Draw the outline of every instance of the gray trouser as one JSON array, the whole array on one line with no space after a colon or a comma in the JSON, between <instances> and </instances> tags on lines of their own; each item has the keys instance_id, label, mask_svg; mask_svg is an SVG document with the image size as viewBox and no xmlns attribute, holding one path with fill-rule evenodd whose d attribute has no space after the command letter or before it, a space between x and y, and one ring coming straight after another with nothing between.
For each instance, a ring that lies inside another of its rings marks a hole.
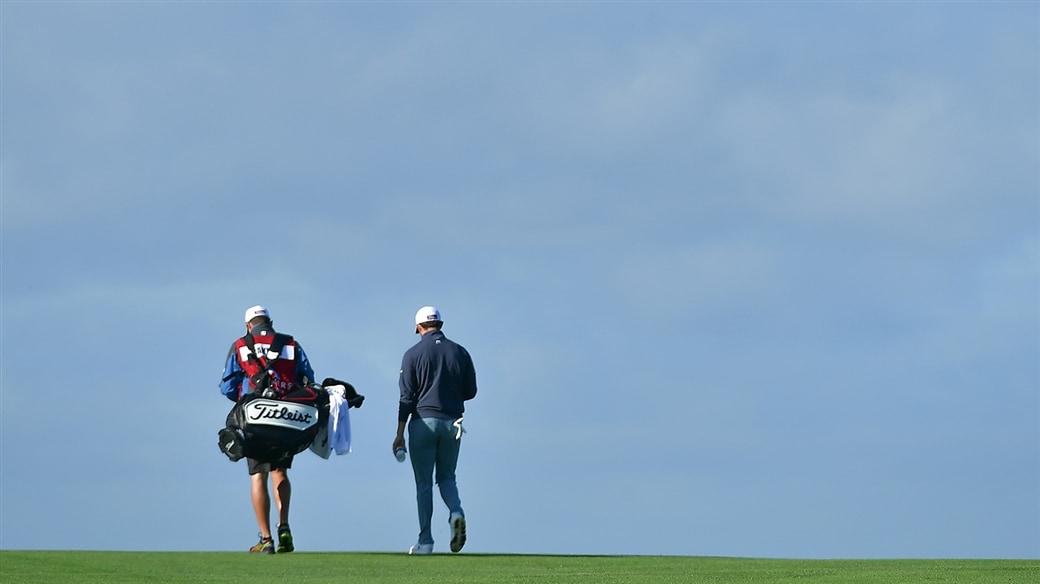
<instances>
[{"instance_id":1,"label":"gray trouser","mask_svg":"<svg viewBox=\"0 0 1040 584\"><path fill-rule=\"evenodd\" d=\"M461 435L451 419L429 418L413 418L409 422L408 448L416 485L416 496L420 529L418 544L433 544L431 525L433 510L432 488L434 481L438 484L441 497L451 513L463 513L456 481L456 469L461 443Z\"/></svg>"}]
</instances>

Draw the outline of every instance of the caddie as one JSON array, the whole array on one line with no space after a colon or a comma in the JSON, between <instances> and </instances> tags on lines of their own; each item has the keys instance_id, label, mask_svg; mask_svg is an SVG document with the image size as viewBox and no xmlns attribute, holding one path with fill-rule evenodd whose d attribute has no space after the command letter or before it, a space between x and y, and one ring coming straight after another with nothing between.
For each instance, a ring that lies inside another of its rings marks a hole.
<instances>
[{"instance_id":1,"label":"caddie","mask_svg":"<svg viewBox=\"0 0 1040 584\"><path fill-rule=\"evenodd\" d=\"M229 400L238 402L244 395L259 391L279 398L295 386L305 387L314 380L314 372L302 347L292 336L276 332L268 310L257 304L247 309L244 315L246 334L233 342L226 358L220 389ZM293 552L294 548L289 522L291 487L287 472L291 468L294 456L290 455L273 463L247 458L251 484L251 497L258 524L260 541L249 549L251 553L275 554L275 547L270 526L270 511L271 503L267 480L270 476L278 512L277 532L278 536L277 553Z\"/></svg>"}]
</instances>

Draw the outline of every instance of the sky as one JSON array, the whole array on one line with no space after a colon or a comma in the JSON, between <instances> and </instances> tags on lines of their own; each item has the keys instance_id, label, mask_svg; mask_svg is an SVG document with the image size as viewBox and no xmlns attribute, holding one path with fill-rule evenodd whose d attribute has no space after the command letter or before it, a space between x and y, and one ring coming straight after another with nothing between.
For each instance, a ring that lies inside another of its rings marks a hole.
<instances>
[{"instance_id":1,"label":"sky","mask_svg":"<svg viewBox=\"0 0 1040 584\"><path fill-rule=\"evenodd\" d=\"M405 552L418 534L411 469L393 458L401 355L414 343L412 316L425 303L442 310L446 335L466 347L475 360L479 393L467 406L458 480L470 537L463 553L614 554L796 558L1040 558L1040 2L27 2L3 0L0 17L0 549L244 551L257 540L245 462L230 463L215 442L231 404L217 390L225 357L248 305L265 304L277 328L298 338L320 377L347 379L368 399L351 413L353 452L327 460L302 452L293 464L291 522L299 551ZM436 552L448 551L447 509L435 500Z\"/></svg>"}]
</instances>

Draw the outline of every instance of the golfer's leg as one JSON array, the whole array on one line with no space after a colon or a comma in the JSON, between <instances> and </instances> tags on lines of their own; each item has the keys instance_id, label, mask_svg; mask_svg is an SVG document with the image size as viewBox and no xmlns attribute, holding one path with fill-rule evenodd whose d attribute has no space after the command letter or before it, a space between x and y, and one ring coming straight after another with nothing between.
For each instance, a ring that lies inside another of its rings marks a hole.
<instances>
[{"instance_id":1,"label":"golfer's leg","mask_svg":"<svg viewBox=\"0 0 1040 584\"><path fill-rule=\"evenodd\" d=\"M457 513L464 514L462 508L456 480L456 469L460 450L461 440L456 439L456 431L449 420L438 420L437 438L436 479L442 499L448 508L450 513Z\"/></svg>"},{"instance_id":2,"label":"golfer's leg","mask_svg":"<svg viewBox=\"0 0 1040 584\"><path fill-rule=\"evenodd\" d=\"M268 472L261 472L250 475L252 502L258 525L261 537L266 538L271 538L270 521L270 498L267 485Z\"/></svg>"},{"instance_id":3,"label":"golfer's leg","mask_svg":"<svg viewBox=\"0 0 1040 584\"><path fill-rule=\"evenodd\" d=\"M408 449L416 486L416 498L420 531L417 544L433 544L431 525L433 510L432 488L434 467L436 458L436 444L433 433L426 420L413 418L409 423L408 430Z\"/></svg>"}]
</instances>

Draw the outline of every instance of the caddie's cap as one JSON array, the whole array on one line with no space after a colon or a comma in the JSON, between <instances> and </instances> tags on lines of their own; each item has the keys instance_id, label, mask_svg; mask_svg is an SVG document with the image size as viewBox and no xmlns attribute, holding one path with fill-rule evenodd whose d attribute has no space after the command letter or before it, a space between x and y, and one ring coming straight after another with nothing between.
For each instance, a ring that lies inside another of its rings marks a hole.
<instances>
[{"instance_id":1,"label":"caddie's cap","mask_svg":"<svg viewBox=\"0 0 1040 584\"><path fill-rule=\"evenodd\" d=\"M415 315L415 325L432 322L441 322L442 320L440 312L438 309L432 306L424 306L417 311Z\"/></svg>"},{"instance_id":2,"label":"caddie's cap","mask_svg":"<svg viewBox=\"0 0 1040 584\"><path fill-rule=\"evenodd\" d=\"M253 319L257 317L263 317L270 318L268 310L264 306L256 305L249 308L245 311L244 319L247 324Z\"/></svg>"}]
</instances>

